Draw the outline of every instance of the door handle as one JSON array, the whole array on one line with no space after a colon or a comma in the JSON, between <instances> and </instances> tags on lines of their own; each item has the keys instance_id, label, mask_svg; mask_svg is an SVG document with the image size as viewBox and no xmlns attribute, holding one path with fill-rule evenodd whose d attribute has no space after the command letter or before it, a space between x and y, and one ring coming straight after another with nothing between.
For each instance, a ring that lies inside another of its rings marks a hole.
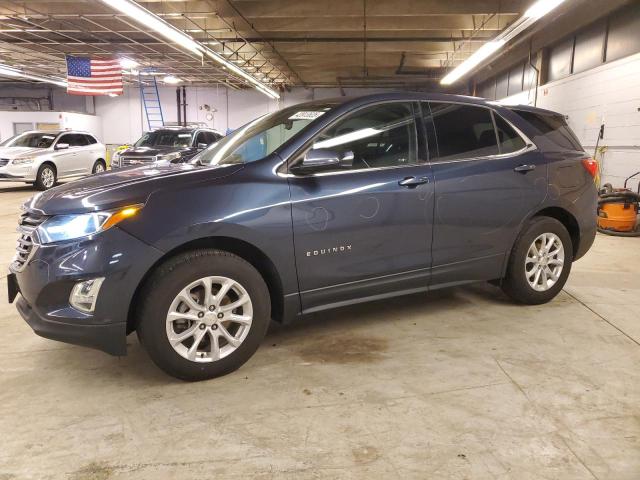
<instances>
[{"instance_id":1,"label":"door handle","mask_svg":"<svg viewBox=\"0 0 640 480\"><path fill-rule=\"evenodd\" d=\"M526 173L530 171L535 170L536 166L537 165L531 164L525 164L515 167L514 170L515 172L524 173Z\"/></svg>"},{"instance_id":2,"label":"door handle","mask_svg":"<svg viewBox=\"0 0 640 480\"><path fill-rule=\"evenodd\" d=\"M422 177L407 177L402 180L398 182L400 186L404 186L410 188L416 187L419 185L426 184L430 181L429 177L424 176Z\"/></svg>"}]
</instances>

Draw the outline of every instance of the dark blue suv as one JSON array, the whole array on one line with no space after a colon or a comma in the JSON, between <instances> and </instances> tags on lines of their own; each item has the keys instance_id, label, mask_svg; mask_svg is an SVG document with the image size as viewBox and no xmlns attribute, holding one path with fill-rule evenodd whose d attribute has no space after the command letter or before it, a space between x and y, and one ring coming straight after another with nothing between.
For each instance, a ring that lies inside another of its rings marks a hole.
<instances>
[{"instance_id":1,"label":"dark blue suv","mask_svg":"<svg viewBox=\"0 0 640 480\"><path fill-rule=\"evenodd\" d=\"M563 288L573 261L584 255L594 241L596 218L595 163L589 159L560 114L529 107L507 107L480 99L459 96L400 93L316 101L285 108L249 123L197 155L189 164L144 166L103 173L40 193L26 204L20 221L17 253L9 277L9 298L16 299L19 312L38 335L125 355L127 334L135 331L154 362L167 373L186 380L206 379L228 373L243 364L257 350L271 319L284 323L304 314L360 302L474 282L493 281L518 303L537 304L549 301Z\"/></svg>"}]
</instances>

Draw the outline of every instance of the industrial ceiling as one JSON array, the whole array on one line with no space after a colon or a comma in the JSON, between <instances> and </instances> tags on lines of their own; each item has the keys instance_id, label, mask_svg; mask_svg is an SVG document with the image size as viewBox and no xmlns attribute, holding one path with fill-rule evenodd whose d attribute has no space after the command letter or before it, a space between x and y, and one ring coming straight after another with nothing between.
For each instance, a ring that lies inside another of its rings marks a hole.
<instances>
[{"instance_id":1,"label":"industrial ceiling","mask_svg":"<svg viewBox=\"0 0 640 480\"><path fill-rule=\"evenodd\" d=\"M433 86L448 70L459 64L485 43L518 19L533 1L527 0L263 0L139 0L138 4L214 51L273 89L281 89L293 86L322 87L379 86L409 88ZM210 59L188 52L104 2L96 0L0 0L0 62L38 75L64 76L66 54L99 58L114 55L134 60L140 64L139 69L178 77L189 84L199 85L223 84L231 88L247 88L248 82ZM136 82L132 75L127 81Z\"/></svg>"}]
</instances>

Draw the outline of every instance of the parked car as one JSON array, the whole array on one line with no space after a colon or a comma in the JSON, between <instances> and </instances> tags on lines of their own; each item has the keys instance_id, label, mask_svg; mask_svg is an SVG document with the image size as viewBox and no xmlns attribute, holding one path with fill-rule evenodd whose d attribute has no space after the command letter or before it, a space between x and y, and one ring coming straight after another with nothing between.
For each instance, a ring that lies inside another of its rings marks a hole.
<instances>
[{"instance_id":1,"label":"parked car","mask_svg":"<svg viewBox=\"0 0 640 480\"><path fill-rule=\"evenodd\" d=\"M175 163L185 162L210 145L219 141L223 136L218 132L212 129L198 127L166 127L147 132L137 141L132 146L114 154L111 165L114 168L152 163L160 161Z\"/></svg>"},{"instance_id":2,"label":"parked car","mask_svg":"<svg viewBox=\"0 0 640 480\"><path fill-rule=\"evenodd\" d=\"M516 302L539 305L554 298L566 282L573 262L583 256L593 243L596 229L595 167L560 114L531 107L507 107L471 97L400 93L310 102L271 113L240 128L186 164L131 168L93 177L45 192L27 203L21 219L19 245L8 279L10 300L20 293L16 308L36 333L49 338L92 347L117 355L126 355L126 335L135 331L156 365L172 375L190 381L223 375L239 367L257 350L271 319L285 323L301 315L356 303L481 281L497 283Z\"/></svg>"},{"instance_id":3,"label":"parked car","mask_svg":"<svg viewBox=\"0 0 640 480\"><path fill-rule=\"evenodd\" d=\"M33 183L40 190L46 190L54 186L57 180L103 172L106 170L106 147L91 134L86 132L70 130L63 131L28 131L5 141L0 148L0 181Z\"/></svg>"}]
</instances>

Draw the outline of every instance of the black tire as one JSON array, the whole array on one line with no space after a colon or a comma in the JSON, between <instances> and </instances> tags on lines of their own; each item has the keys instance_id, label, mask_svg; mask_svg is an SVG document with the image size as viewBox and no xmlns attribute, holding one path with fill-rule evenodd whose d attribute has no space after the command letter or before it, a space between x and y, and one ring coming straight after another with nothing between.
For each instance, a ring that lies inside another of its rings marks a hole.
<instances>
[{"instance_id":1,"label":"black tire","mask_svg":"<svg viewBox=\"0 0 640 480\"><path fill-rule=\"evenodd\" d=\"M265 335L270 322L271 305L268 287L259 273L251 264L231 253L212 249L200 249L179 254L159 266L146 283L139 297L141 302L137 311L138 324L137 333L141 343L157 366L170 375L186 381L196 381L209 379L227 374L239 368L255 353ZM180 291L192 282L207 276L223 276L234 280L241 284L250 296L253 309L253 318L247 336L237 349L221 359L207 363L194 362L183 357L172 347L167 336L166 319L172 301Z\"/></svg>"},{"instance_id":2,"label":"black tire","mask_svg":"<svg viewBox=\"0 0 640 480\"><path fill-rule=\"evenodd\" d=\"M99 164L101 167L102 165L102 172L106 171L106 164L104 160L100 159L98 159L94 164L92 170L92 174L96 174L98 169Z\"/></svg>"},{"instance_id":3,"label":"black tire","mask_svg":"<svg viewBox=\"0 0 640 480\"><path fill-rule=\"evenodd\" d=\"M34 185L37 189L42 191L47 190L51 188L56 185L57 179L57 173L55 168L52 164L44 163L39 167ZM53 183L46 179L50 178L48 174L51 174L53 178Z\"/></svg>"},{"instance_id":4,"label":"black tire","mask_svg":"<svg viewBox=\"0 0 640 480\"><path fill-rule=\"evenodd\" d=\"M553 299L562 289L565 284L571 269L573 257L573 246L571 238L567 230L562 223L553 218L541 216L532 218L523 229L515 243L509 259L506 276L501 283L503 291L514 301L525 304L534 305L546 303ZM559 277L555 284L547 290L539 291L533 288L527 280L525 272L525 260L530 247L536 238L545 233L553 233L561 240L564 252L564 264Z\"/></svg>"}]
</instances>

